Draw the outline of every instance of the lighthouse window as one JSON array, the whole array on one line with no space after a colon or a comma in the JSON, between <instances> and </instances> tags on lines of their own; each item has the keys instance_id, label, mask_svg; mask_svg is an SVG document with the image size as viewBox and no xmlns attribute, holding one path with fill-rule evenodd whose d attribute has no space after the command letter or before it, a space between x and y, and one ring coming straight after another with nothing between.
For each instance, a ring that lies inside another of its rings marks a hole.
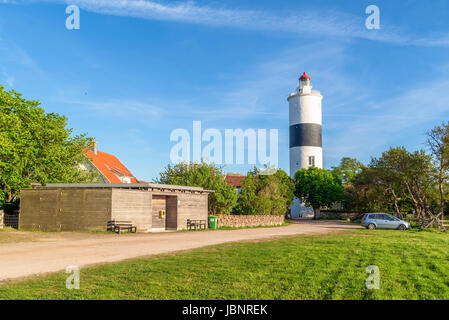
<instances>
[{"instance_id":1,"label":"lighthouse window","mask_svg":"<svg viewBox=\"0 0 449 320\"><path fill-rule=\"evenodd\" d=\"M309 156L309 166L315 166L315 156Z\"/></svg>"}]
</instances>

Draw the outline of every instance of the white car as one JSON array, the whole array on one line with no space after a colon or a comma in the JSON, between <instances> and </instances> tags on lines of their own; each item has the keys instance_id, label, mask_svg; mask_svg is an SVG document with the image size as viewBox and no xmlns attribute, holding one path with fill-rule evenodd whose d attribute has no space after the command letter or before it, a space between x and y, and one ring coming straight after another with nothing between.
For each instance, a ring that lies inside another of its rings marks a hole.
<instances>
[{"instance_id":1,"label":"white car","mask_svg":"<svg viewBox=\"0 0 449 320\"><path fill-rule=\"evenodd\" d=\"M392 215L385 213L369 213L365 214L362 220L361 225L369 229L394 229L405 230L410 229L410 223L407 222L395 217Z\"/></svg>"}]
</instances>

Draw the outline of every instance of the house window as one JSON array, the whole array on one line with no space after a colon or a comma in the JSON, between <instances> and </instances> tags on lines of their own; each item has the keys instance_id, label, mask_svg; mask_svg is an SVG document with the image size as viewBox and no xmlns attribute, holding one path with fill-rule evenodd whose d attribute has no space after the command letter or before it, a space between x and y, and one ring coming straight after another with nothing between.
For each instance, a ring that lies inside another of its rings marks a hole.
<instances>
[{"instance_id":1,"label":"house window","mask_svg":"<svg viewBox=\"0 0 449 320\"><path fill-rule=\"evenodd\" d=\"M315 166L315 156L309 156L309 166Z\"/></svg>"}]
</instances>

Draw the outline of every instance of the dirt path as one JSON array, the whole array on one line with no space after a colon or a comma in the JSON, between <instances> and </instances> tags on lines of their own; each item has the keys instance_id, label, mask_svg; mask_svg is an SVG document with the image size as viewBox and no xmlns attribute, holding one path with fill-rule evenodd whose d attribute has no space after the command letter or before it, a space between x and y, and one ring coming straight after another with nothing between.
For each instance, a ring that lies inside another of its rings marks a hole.
<instances>
[{"instance_id":1,"label":"dirt path","mask_svg":"<svg viewBox=\"0 0 449 320\"><path fill-rule=\"evenodd\" d=\"M143 256L166 253L235 241L255 240L282 236L306 234L327 233L331 231L360 228L360 226L337 222L321 222L301 221L285 227L191 232L181 232L150 234L126 234L122 235L66 233L60 233L52 237L47 237L30 242L0 244L0 281L9 279L65 270L67 266L74 265L81 267L97 263L112 262Z\"/></svg>"}]
</instances>

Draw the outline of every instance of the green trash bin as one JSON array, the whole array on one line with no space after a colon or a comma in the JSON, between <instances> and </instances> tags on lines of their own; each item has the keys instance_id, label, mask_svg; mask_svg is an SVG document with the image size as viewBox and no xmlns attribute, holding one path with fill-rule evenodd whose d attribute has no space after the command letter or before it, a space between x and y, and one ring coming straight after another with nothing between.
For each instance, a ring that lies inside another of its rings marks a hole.
<instances>
[{"instance_id":1,"label":"green trash bin","mask_svg":"<svg viewBox=\"0 0 449 320\"><path fill-rule=\"evenodd\" d=\"M217 221L218 217L216 216L209 216L209 228L211 229L215 229L213 230L217 229Z\"/></svg>"}]
</instances>

